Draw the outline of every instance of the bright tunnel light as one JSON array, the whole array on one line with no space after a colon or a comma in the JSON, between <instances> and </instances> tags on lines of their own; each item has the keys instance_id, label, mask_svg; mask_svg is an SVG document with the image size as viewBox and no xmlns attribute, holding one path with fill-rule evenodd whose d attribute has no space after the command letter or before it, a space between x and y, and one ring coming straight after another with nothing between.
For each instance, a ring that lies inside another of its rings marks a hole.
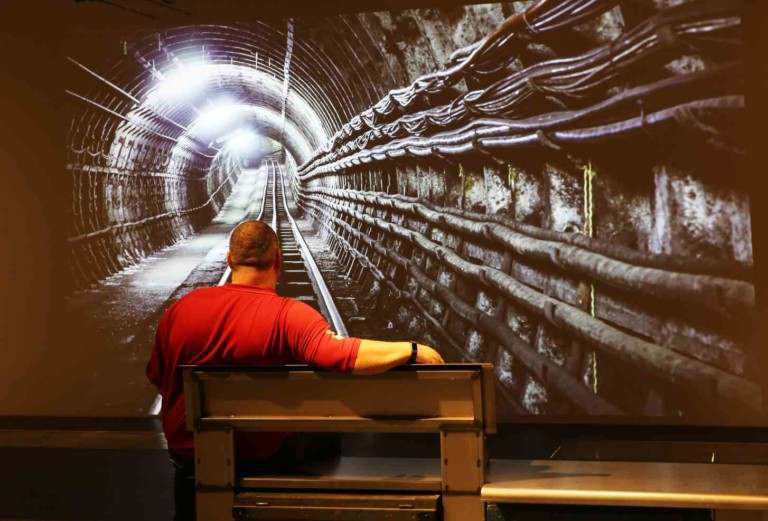
<instances>
[{"instance_id":1,"label":"bright tunnel light","mask_svg":"<svg viewBox=\"0 0 768 521\"><path fill-rule=\"evenodd\" d=\"M226 101L222 101L217 103L211 103L197 118L194 122L191 129L191 133L198 137L205 139L211 139L216 138L236 124L240 115L240 107L233 103Z\"/></svg>"},{"instance_id":2,"label":"bright tunnel light","mask_svg":"<svg viewBox=\"0 0 768 521\"><path fill-rule=\"evenodd\" d=\"M148 100L150 104L155 104L167 102L174 99L188 99L193 97L200 93L205 87L208 80L207 67L204 63L194 63L181 64L177 65L173 70L167 73L159 73L160 78L157 84L148 94Z\"/></svg>"},{"instance_id":3,"label":"bright tunnel light","mask_svg":"<svg viewBox=\"0 0 768 521\"><path fill-rule=\"evenodd\" d=\"M253 132L249 130L239 129L230 134L223 139L226 149L231 152L238 155L245 155L254 150L259 143L259 137Z\"/></svg>"},{"instance_id":4,"label":"bright tunnel light","mask_svg":"<svg viewBox=\"0 0 768 521\"><path fill-rule=\"evenodd\" d=\"M207 62L191 57L183 62L180 59L158 72L159 79L151 88L141 105L147 104L161 112L168 110L175 112L180 108L187 109L197 107L203 110L212 94L226 92L222 85L236 85L247 86L248 91L259 92L261 96L279 103L285 96L283 82L264 72L247 66ZM287 113L300 116L298 120L291 119L299 128L308 144L310 151L325 142L329 137L318 115L305 99L294 90L290 88L287 99Z\"/></svg>"}]
</instances>

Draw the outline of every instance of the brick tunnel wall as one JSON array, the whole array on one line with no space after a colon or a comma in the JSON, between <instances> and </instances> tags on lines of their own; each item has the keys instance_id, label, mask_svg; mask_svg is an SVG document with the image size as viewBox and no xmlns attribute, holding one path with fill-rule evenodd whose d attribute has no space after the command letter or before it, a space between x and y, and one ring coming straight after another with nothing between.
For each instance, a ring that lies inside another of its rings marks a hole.
<instances>
[{"instance_id":1,"label":"brick tunnel wall","mask_svg":"<svg viewBox=\"0 0 768 521\"><path fill-rule=\"evenodd\" d=\"M229 194L240 172L240 165L225 156L207 158L185 150L175 152L164 139L153 142L117 129L114 139L91 136L92 128L86 122L72 128L67 169L70 174L72 195L69 218L70 268L75 288L86 287L142 260L152 253L177 242L208 222L218 211Z\"/></svg>"},{"instance_id":2,"label":"brick tunnel wall","mask_svg":"<svg viewBox=\"0 0 768 521\"><path fill-rule=\"evenodd\" d=\"M505 413L657 416L708 419L760 410L756 355L749 343L754 312L749 194L737 170L742 152L736 112L673 106L673 124L643 128L624 141L598 136L587 146L566 145L534 126L525 138L491 149L492 137L482 142L482 121L464 133L445 131L435 122L442 116L421 98L421 112L384 104L380 114L364 112L363 122L354 120L308 163L299 167L295 184L300 207L313 217L353 277L359 277L377 315L390 317L411 338L446 347L451 360L495 362ZM586 42L549 49L552 38L533 38L510 65L522 91L532 91L526 115L544 125L565 111L603 102L656 78L640 65L630 68L636 77L619 76L591 92L587 102L561 97L553 101L537 97L537 70L556 56L577 56ZM613 46L623 31L639 30L651 16L665 16L667 5L646 3L646 10L612 9L574 30L570 37ZM672 52L649 66L678 78L705 71L739 55L737 50L698 54L671 44ZM492 89L499 76L466 75L468 90ZM601 123L615 121L615 116L648 118L641 100L626 112L597 119ZM468 128L486 114L471 114L461 121ZM689 90L675 102L695 100L696 92ZM452 91L454 107L465 93Z\"/></svg>"}]
</instances>

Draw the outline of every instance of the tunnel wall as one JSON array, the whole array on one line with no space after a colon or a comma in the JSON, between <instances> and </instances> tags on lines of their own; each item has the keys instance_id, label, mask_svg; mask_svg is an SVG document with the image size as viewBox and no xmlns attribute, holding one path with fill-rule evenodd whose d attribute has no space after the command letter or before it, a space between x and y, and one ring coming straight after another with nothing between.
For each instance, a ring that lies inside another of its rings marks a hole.
<instances>
[{"instance_id":1,"label":"tunnel wall","mask_svg":"<svg viewBox=\"0 0 768 521\"><path fill-rule=\"evenodd\" d=\"M444 347L453 361L494 362L506 413L606 416L618 414L709 419L752 414L761 408L756 353L750 343L754 310L749 192L739 170L743 154L739 114L743 108L738 72L714 77L739 56L736 32L727 24L711 31L733 39L721 47L661 34L678 20L694 18L705 24L723 14L715 4L691 3L672 9L667 4L646 2L609 10L549 31L531 34L493 55L496 71L482 65L441 83L433 75L403 88L351 120L307 163L298 167L296 189L299 206L315 219L353 279L359 276L377 313L388 317L411 338ZM664 49L630 63L624 70L573 97L556 87L567 83L567 74L540 74L556 58L590 56L599 47L618 49L644 30L664 41ZM512 103L498 95L506 75L527 103ZM645 87L645 94L616 110L599 113L602 104L628 98ZM514 117L522 128L498 130L503 124L481 118ZM685 81L658 96L646 86ZM446 66L457 65L472 49L458 51ZM569 120L578 111L597 111L597 117ZM501 105L483 112L477 99ZM463 104L465 111L452 121L447 115ZM480 92L471 106L466 91Z\"/></svg>"},{"instance_id":2,"label":"tunnel wall","mask_svg":"<svg viewBox=\"0 0 768 521\"><path fill-rule=\"evenodd\" d=\"M238 177L241 166L223 156L212 158L199 157L187 150L176 150L168 144L118 130L113 137L108 133L92 140L88 134L93 131L89 125L72 137L67 167L70 173L72 200L69 223L70 264L74 287L85 287L142 260L153 252L177 242L208 222L216 214Z\"/></svg>"}]
</instances>

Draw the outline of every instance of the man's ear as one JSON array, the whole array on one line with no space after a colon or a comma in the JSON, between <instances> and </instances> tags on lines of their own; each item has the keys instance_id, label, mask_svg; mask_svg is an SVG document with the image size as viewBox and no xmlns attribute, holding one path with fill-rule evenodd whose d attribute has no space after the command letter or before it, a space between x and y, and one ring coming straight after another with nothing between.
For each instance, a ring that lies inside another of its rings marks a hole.
<instances>
[{"instance_id":1,"label":"man's ear","mask_svg":"<svg viewBox=\"0 0 768 521\"><path fill-rule=\"evenodd\" d=\"M231 253L229 252L227 252L226 257L227 265L230 269L234 269L233 268L231 257Z\"/></svg>"},{"instance_id":2,"label":"man's ear","mask_svg":"<svg viewBox=\"0 0 768 521\"><path fill-rule=\"evenodd\" d=\"M276 257L275 256L274 268L277 274L279 274L281 270L282 264L282 253L280 249L278 249Z\"/></svg>"}]
</instances>

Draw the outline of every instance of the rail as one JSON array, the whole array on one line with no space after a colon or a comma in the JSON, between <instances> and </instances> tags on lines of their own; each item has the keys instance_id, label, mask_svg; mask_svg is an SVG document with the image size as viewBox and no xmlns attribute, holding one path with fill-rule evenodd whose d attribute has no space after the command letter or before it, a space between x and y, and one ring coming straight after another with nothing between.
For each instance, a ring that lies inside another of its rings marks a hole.
<instances>
[{"instance_id":1,"label":"rail","mask_svg":"<svg viewBox=\"0 0 768 521\"><path fill-rule=\"evenodd\" d=\"M265 208L265 204L267 195L268 181L268 170L267 172L267 176L264 183L264 188L261 200L261 204L259 213L256 219L261 220L264 214ZM230 280L231 276L231 268L227 266L224 272L217 285L221 286Z\"/></svg>"},{"instance_id":2,"label":"rail","mask_svg":"<svg viewBox=\"0 0 768 521\"><path fill-rule=\"evenodd\" d=\"M278 164L275 171L280 170L280 181L283 204L285 210L285 214L292 230L307 267L308 273L315 286L319 291L336 333L342 336L348 336L347 330L319 269L295 221L289 212L288 205L285 193L285 188L283 172L283 166Z\"/></svg>"},{"instance_id":3,"label":"rail","mask_svg":"<svg viewBox=\"0 0 768 521\"><path fill-rule=\"evenodd\" d=\"M289 212L285 189L283 166L272 160L268 160L265 164L266 173L260 210L256 220L264 220L267 207L267 201L271 199L271 216L269 216L269 224L276 233L280 234L281 226L278 216L278 188L277 179L279 174L282 204L281 208L285 215L285 219L295 241L310 280L322 302L322 308L326 310L332 326L337 334L343 336L348 336L348 332L336 305L319 269L295 221ZM218 284L223 285L231 279L231 269L228 265ZM270 183L272 188L269 195Z\"/></svg>"}]
</instances>

